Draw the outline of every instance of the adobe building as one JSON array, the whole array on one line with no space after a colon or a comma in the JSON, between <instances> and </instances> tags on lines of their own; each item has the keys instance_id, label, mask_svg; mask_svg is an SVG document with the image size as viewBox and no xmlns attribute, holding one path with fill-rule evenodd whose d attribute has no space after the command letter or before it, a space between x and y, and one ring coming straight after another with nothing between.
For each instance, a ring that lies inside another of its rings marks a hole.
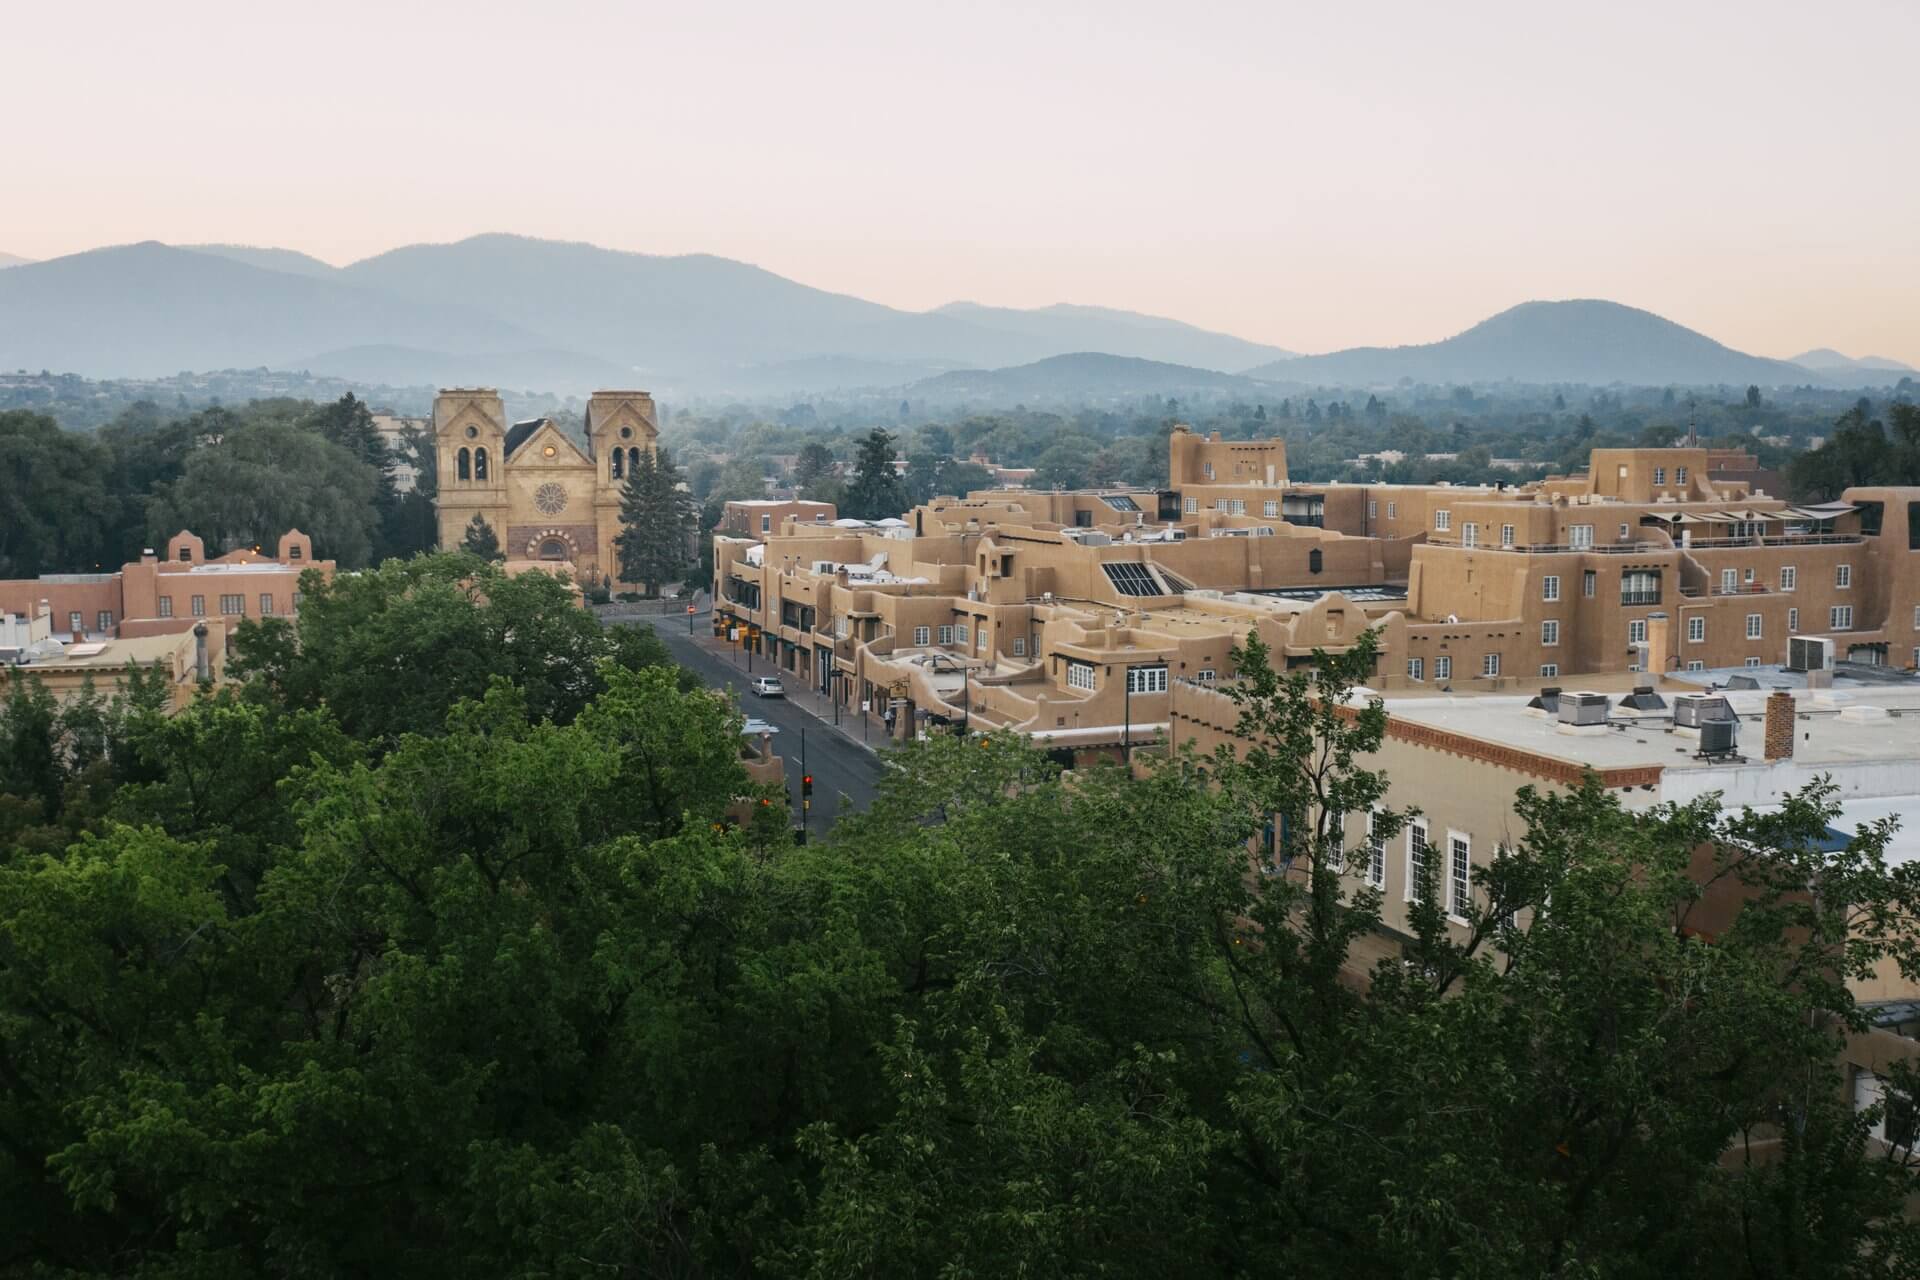
<instances>
[{"instance_id":1,"label":"adobe building","mask_svg":"<svg viewBox=\"0 0 1920 1280\"><path fill-rule=\"evenodd\" d=\"M487 520L507 558L565 563L584 581L618 580L618 558L613 544L620 531L619 511L622 485L642 456L656 451L657 415L652 397L645 391L599 391L590 396L583 430L576 431L543 417L508 424L501 396L493 388L445 389L435 398L432 422L439 478L437 505L441 546L458 547L475 514Z\"/></svg>"},{"instance_id":2,"label":"adobe building","mask_svg":"<svg viewBox=\"0 0 1920 1280\"><path fill-rule=\"evenodd\" d=\"M62 704L88 692L111 698L124 690L129 667L158 668L164 677L169 715L185 707L201 687L219 685L225 679L227 626L222 618L207 618L183 631L78 642L64 641L53 634L49 615L30 618L0 614L0 698L15 682L32 681L47 691Z\"/></svg>"},{"instance_id":3,"label":"adobe building","mask_svg":"<svg viewBox=\"0 0 1920 1280\"><path fill-rule=\"evenodd\" d=\"M1579 677L1674 673L1783 663L1793 635L1832 639L1837 658L1872 665L1920 664L1920 576L1908 554L1920 546L1920 489L1849 489L1840 502L1807 508L1711 478L1705 449L1594 450L1588 472L1518 487L1293 484L1281 441L1224 441L1177 428L1171 436L1168 490L987 491L936 499L886 521L776 521L714 539L715 628L735 630L758 656L851 709L885 715L897 735L937 722L1009 728L1084 750L1111 750L1167 725L1166 690L1183 677L1204 683L1231 678L1230 648L1254 629L1291 664L1377 629L1382 655L1372 683L1383 691L1518 692Z\"/></svg>"},{"instance_id":4,"label":"adobe building","mask_svg":"<svg viewBox=\"0 0 1920 1280\"><path fill-rule=\"evenodd\" d=\"M186 633L201 619L224 618L223 639L238 619L294 615L299 606L301 575L311 569L330 579L336 563L314 559L311 538L296 529L282 535L273 554L247 548L208 558L202 539L185 530L172 536L161 555L151 551L112 573L50 574L36 578L0 581L0 614L29 619L47 616L53 636L72 644Z\"/></svg>"}]
</instances>

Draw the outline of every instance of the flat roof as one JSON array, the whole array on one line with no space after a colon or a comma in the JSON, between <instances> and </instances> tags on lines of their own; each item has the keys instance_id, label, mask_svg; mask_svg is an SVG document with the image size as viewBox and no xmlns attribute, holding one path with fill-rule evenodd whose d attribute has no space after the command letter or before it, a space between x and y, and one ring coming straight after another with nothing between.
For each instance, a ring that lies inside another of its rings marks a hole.
<instances>
[{"instance_id":1,"label":"flat roof","mask_svg":"<svg viewBox=\"0 0 1920 1280\"><path fill-rule=\"evenodd\" d=\"M1576 764L1604 768L1654 764L1676 769L1713 767L1695 757L1699 746L1693 737L1674 732L1671 722L1672 690L1661 692L1669 705L1665 713L1621 713L1617 696L1611 698L1610 727L1604 731L1564 732L1558 720L1526 709L1531 696L1468 694L1433 697L1385 697L1389 717ZM1806 691L1796 693L1796 712L1808 718L1796 720L1795 762L1812 766L1905 760L1914 764L1916 790L1920 790L1920 688L1910 690ZM1723 691L1741 722L1736 747L1752 761L1761 758L1764 704L1770 690L1753 691ZM1579 686L1568 684L1564 693L1580 692Z\"/></svg>"},{"instance_id":2,"label":"flat roof","mask_svg":"<svg viewBox=\"0 0 1920 1280\"><path fill-rule=\"evenodd\" d=\"M185 644L193 644L191 632L182 631L151 636L88 642L78 646L68 646L66 652L56 657L42 658L9 670L32 672L71 670L120 669L128 663L149 664L167 659Z\"/></svg>"}]
</instances>

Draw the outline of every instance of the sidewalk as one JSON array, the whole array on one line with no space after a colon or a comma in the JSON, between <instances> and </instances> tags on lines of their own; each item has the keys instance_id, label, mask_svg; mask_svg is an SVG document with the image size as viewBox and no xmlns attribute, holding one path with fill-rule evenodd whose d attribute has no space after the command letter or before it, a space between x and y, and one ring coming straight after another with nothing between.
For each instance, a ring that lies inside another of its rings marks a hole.
<instances>
[{"instance_id":1,"label":"sidewalk","mask_svg":"<svg viewBox=\"0 0 1920 1280\"><path fill-rule=\"evenodd\" d=\"M773 660L756 655L752 673L747 672L744 652L737 645L712 637L710 600L703 591L697 599L691 644L738 671L743 682L751 675L776 674L782 679L787 702L820 722L824 729L872 755L890 742L881 716L867 714L864 739L862 732L862 714L857 710L841 709L837 727L834 722L835 707L831 699L800 682L796 674L779 669ZM690 638L681 632L682 641ZM663 630L671 622L662 622Z\"/></svg>"}]
</instances>

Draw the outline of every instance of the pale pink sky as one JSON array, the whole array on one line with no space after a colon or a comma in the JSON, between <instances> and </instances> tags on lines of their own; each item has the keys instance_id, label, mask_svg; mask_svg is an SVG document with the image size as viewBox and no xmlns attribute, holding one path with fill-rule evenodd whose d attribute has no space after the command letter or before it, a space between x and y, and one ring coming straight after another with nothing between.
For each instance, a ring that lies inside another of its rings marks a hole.
<instances>
[{"instance_id":1,"label":"pale pink sky","mask_svg":"<svg viewBox=\"0 0 1920 1280\"><path fill-rule=\"evenodd\" d=\"M1525 298L1599 296L1647 307L1744 349L1781 356L1818 344L1920 362L1920 106L1913 80L1920 16L1917 0L1617 0L1573 6L1530 0L1099 3L672 3L248 3L98 1L9 5L0 22L7 72L0 80L0 249L36 258L137 239L275 244L341 263L400 244L502 230L656 253L703 251L748 260L801 281L915 309L959 298L1022 306L1069 300L1156 312L1302 350L1433 340Z\"/></svg>"}]
</instances>

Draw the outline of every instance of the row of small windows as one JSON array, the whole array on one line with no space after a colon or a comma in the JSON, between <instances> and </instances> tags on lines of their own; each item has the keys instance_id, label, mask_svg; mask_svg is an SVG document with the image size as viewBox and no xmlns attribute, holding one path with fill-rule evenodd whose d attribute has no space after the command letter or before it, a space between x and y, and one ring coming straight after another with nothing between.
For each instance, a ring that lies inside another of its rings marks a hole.
<instances>
[{"instance_id":1,"label":"row of small windows","mask_svg":"<svg viewBox=\"0 0 1920 1280\"><path fill-rule=\"evenodd\" d=\"M1463 833L1448 831L1440 887L1444 896L1447 913L1456 920L1464 921L1471 904L1471 839ZM1409 903L1423 900L1430 862L1435 850L1431 844L1428 823L1416 819L1408 823L1405 830L1406 882L1403 895ZM1362 873L1370 885L1377 889L1385 889L1389 818L1376 811L1370 819Z\"/></svg>"},{"instance_id":2,"label":"row of small windows","mask_svg":"<svg viewBox=\"0 0 1920 1280\"><path fill-rule=\"evenodd\" d=\"M246 616L246 600L244 594L223 594L219 597L220 613L229 616ZM275 616L277 611L273 594L262 592L258 598L259 617ZM162 595L157 598L157 615L162 618L170 618L176 615L173 596ZM198 617L207 616L206 599L205 595L192 595L189 600L191 616ZM300 600L299 592L292 597L293 607L297 610ZM103 610L102 618L111 616ZM103 622L102 629L111 624Z\"/></svg>"},{"instance_id":3,"label":"row of small windows","mask_svg":"<svg viewBox=\"0 0 1920 1280\"><path fill-rule=\"evenodd\" d=\"M488 450L484 447L471 450L463 446L457 451L455 459L456 478L461 481L486 480L489 476Z\"/></svg>"}]
</instances>

